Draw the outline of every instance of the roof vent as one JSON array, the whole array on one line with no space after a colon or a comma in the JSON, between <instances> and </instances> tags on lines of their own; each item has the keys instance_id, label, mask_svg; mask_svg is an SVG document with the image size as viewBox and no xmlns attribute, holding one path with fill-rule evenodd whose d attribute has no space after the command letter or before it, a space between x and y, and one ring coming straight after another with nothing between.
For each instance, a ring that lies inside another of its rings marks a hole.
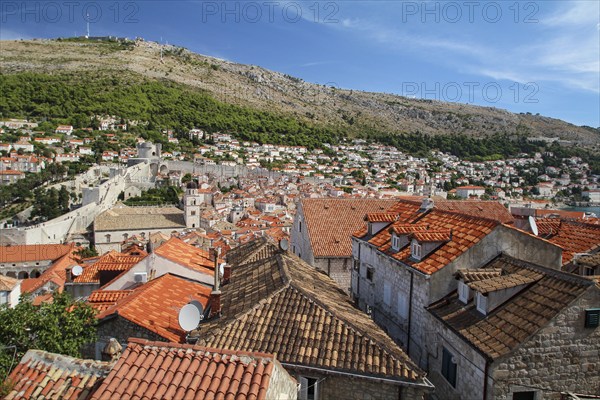
<instances>
[{"instance_id":1,"label":"roof vent","mask_svg":"<svg viewBox=\"0 0 600 400\"><path fill-rule=\"evenodd\" d=\"M424 198L419 211L422 212L424 212L433 209L434 205L434 201L430 198Z\"/></svg>"}]
</instances>

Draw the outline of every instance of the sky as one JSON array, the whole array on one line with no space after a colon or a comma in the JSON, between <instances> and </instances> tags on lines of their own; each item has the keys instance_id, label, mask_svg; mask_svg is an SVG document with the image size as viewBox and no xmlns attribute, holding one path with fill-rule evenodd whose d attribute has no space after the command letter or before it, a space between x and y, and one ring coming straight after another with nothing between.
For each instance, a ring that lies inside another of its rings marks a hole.
<instances>
[{"instance_id":1,"label":"sky","mask_svg":"<svg viewBox=\"0 0 600 400\"><path fill-rule=\"evenodd\" d=\"M193 51L239 63L256 65L301 78L306 81L341 88L398 94L409 97L466 103L558 118L579 125L600 127L600 0L481 1L313 1L264 0L254 1L19 1L3 0L0 4L0 40L84 36L89 18L91 36L111 35L149 40L181 46Z\"/></svg>"}]
</instances>

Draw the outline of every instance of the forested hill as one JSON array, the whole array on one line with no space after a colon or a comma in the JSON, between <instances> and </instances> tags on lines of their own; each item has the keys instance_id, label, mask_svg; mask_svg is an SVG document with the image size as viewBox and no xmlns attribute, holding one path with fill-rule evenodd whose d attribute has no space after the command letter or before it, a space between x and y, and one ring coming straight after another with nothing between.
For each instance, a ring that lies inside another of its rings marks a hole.
<instances>
[{"instance_id":1,"label":"forested hill","mask_svg":"<svg viewBox=\"0 0 600 400\"><path fill-rule=\"evenodd\" d=\"M142 41L128 42L92 41L83 39L1 41L0 72L4 74L31 72L46 74L69 74L75 80L80 73L90 82L97 78L111 79L116 76L122 79L140 79L177 84L191 90L201 90L205 99L218 100L221 108L231 105L242 107L230 110L247 110L239 118L245 119L250 115L261 124L268 114L282 116L286 124L297 125L294 129L311 135L322 130L322 135L339 134L354 136L376 133L391 134L418 132L425 135L464 135L468 137L478 137L499 135L538 137L557 137L587 146L599 144L600 134L597 129L576 126L557 119L527 114L515 114L499 109L408 98L387 94L347 90L308 83L296 78L254 66L238 64L196 54L177 46L161 46L155 43ZM264 127L269 134L273 125ZM227 121L220 121L221 126L227 126Z\"/></svg>"}]
</instances>

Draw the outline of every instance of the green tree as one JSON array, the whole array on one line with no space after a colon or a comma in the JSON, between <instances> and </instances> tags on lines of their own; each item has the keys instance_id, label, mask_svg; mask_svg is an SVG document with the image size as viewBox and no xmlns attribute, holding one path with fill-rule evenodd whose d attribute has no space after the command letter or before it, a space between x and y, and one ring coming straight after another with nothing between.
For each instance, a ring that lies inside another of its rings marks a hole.
<instances>
[{"instance_id":1,"label":"green tree","mask_svg":"<svg viewBox=\"0 0 600 400\"><path fill-rule=\"evenodd\" d=\"M4 305L0 307L0 370L0 378L4 378L29 349L38 349L70 356L81 357L81 350L83 346L96 340L96 326L95 311L89 304L73 300L69 294L64 292L60 294L55 292L52 303L44 303L40 306L34 306L30 298L25 296L22 297L20 303L13 308L9 308Z\"/></svg>"}]
</instances>

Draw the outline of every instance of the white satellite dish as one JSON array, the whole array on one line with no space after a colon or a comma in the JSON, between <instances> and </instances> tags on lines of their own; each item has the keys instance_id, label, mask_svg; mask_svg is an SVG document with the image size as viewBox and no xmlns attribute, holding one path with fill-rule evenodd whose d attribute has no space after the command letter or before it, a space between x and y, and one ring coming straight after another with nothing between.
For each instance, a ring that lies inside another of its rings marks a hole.
<instances>
[{"instance_id":1,"label":"white satellite dish","mask_svg":"<svg viewBox=\"0 0 600 400\"><path fill-rule=\"evenodd\" d=\"M183 306L179 312L178 319L179 324L182 329L187 332L194 330L198 325L201 319L201 315L198 308L192 304L187 304Z\"/></svg>"},{"instance_id":2,"label":"white satellite dish","mask_svg":"<svg viewBox=\"0 0 600 400\"><path fill-rule=\"evenodd\" d=\"M204 317L204 309L202 303L201 303L197 300L191 300L188 304L188 305L192 305L196 307L197 308L200 315L200 319L201 321Z\"/></svg>"},{"instance_id":3,"label":"white satellite dish","mask_svg":"<svg viewBox=\"0 0 600 400\"><path fill-rule=\"evenodd\" d=\"M225 263L221 263L219 266L219 271L222 276L224 273L224 268L226 264Z\"/></svg>"},{"instance_id":4,"label":"white satellite dish","mask_svg":"<svg viewBox=\"0 0 600 400\"><path fill-rule=\"evenodd\" d=\"M80 276L82 274L83 270L83 268L79 265L75 265L72 269L72 275L76 276Z\"/></svg>"},{"instance_id":5,"label":"white satellite dish","mask_svg":"<svg viewBox=\"0 0 600 400\"><path fill-rule=\"evenodd\" d=\"M528 220L533 234L536 236L538 236L539 232L535 219L533 216L529 216Z\"/></svg>"},{"instance_id":6,"label":"white satellite dish","mask_svg":"<svg viewBox=\"0 0 600 400\"><path fill-rule=\"evenodd\" d=\"M289 243L287 239L283 239L279 241L279 246L281 250L286 251L289 249Z\"/></svg>"}]
</instances>

